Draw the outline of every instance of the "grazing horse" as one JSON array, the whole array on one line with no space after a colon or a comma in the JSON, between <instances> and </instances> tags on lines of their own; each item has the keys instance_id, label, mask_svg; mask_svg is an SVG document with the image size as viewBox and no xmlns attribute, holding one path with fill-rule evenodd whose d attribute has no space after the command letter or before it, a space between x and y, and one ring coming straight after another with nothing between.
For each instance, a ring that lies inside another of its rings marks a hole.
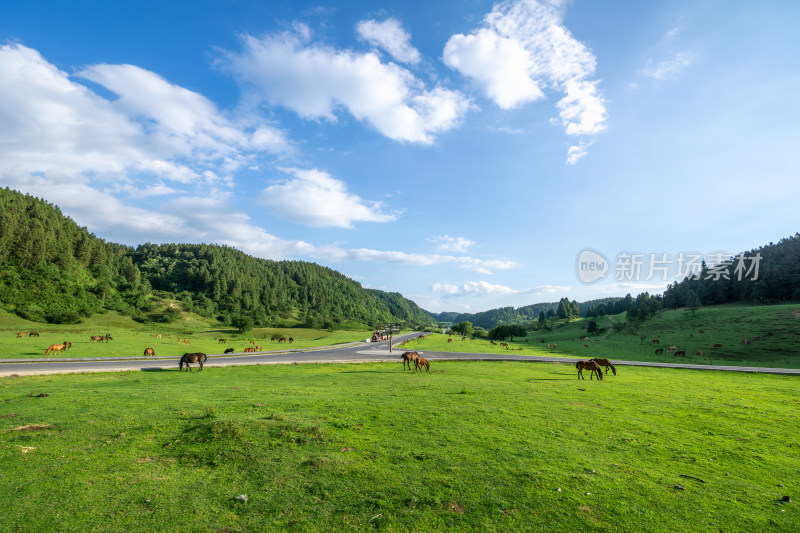
<instances>
[{"instance_id":1,"label":"grazing horse","mask_svg":"<svg viewBox=\"0 0 800 533\"><path fill-rule=\"evenodd\" d=\"M598 374L599 380L603 380L603 374L601 369L597 362L589 360L591 361L576 361L576 367L578 370L578 379L585 379L582 373L583 369L587 369L591 371L590 375L590 379L592 379L595 372Z\"/></svg>"},{"instance_id":2,"label":"grazing horse","mask_svg":"<svg viewBox=\"0 0 800 533\"><path fill-rule=\"evenodd\" d=\"M255 348L256 351L262 351L262 347L261 345L257 345Z\"/></svg>"},{"instance_id":3,"label":"grazing horse","mask_svg":"<svg viewBox=\"0 0 800 533\"><path fill-rule=\"evenodd\" d=\"M659 343L661 342L657 339L653 339L651 342L655 344L658 343Z\"/></svg>"},{"instance_id":4,"label":"grazing horse","mask_svg":"<svg viewBox=\"0 0 800 533\"><path fill-rule=\"evenodd\" d=\"M113 339L110 334L107 333L103 338L104 341L107 342Z\"/></svg>"},{"instance_id":5,"label":"grazing horse","mask_svg":"<svg viewBox=\"0 0 800 533\"><path fill-rule=\"evenodd\" d=\"M224 352L225 354L229 353L233 353L235 351L234 348L227 348Z\"/></svg>"},{"instance_id":6,"label":"grazing horse","mask_svg":"<svg viewBox=\"0 0 800 533\"><path fill-rule=\"evenodd\" d=\"M656 355L662 355L664 351L663 347L658 349L656 349L655 352Z\"/></svg>"},{"instance_id":7,"label":"grazing horse","mask_svg":"<svg viewBox=\"0 0 800 533\"><path fill-rule=\"evenodd\" d=\"M186 365L187 371L191 372L190 363L195 363L196 361L199 365L199 371L202 371L203 365L207 358L206 354L197 352L199 353L186 353L181 357L179 365L179 371L182 371L184 364Z\"/></svg>"},{"instance_id":8,"label":"grazing horse","mask_svg":"<svg viewBox=\"0 0 800 533\"><path fill-rule=\"evenodd\" d=\"M148 348L145 349L143 355L146 356L155 356L155 353L153 348L148 347Z\"/></svg>"},{"instance_id":9,"label":"grazing horse","mask_svg":"<svg viewBox=\"0 0 800 533\"><path fill-rule=\"evenodd\" d=\"M227 341L227 339L221 338L217 341L220 343L226 343Z\"/></svg>"},{"instance_id":10,"label":"grazing horse","mask_svg":"<svg viewBox=\"0 0 800 533\"><path fill-rule=\"evenodd\" d=\"M403 367L405 371L407 364L408 366L408 370L411 370L411 364L412 360L415 364L419 358L419 354L415 351L410 351L402 354L400 358L403 360Z\"/></svg>"},{"instance_id":11,"label":"grazing horse","mask_svg":"<svg viewBox=\"0 0 800 533\"><path fill-rule=\"evenodd\" d=\"M158 334L154 337L158 339L162 338L162 334Z\"/></svg>"},{"instance_id":12,"label":"grazing horse","mask_svg":"<svg viewBox=\"0 0 800 533\"><path fill-rule=\"evenodd\" d=\"M501 345L500 346L504 347L504 348L508 349L509 347L508 343L503 342L499 344Z\"/></svg>"},{"instance_id":13,"label":"grazing horse","mask_svg":"<svg viewBox=\"0 0 800 533\"><path fill-rule=\"evenodd\" d=\"M616 375L616 371L614 366L609 359L599 358L594 358L590 360L595 362L600 366L604 367L607 375L609 368L610 368L613 374Z\"/></svg>"},{"instance_id":14,"label":"grazing horse","mask_svg":"<svg viewBox=\"0 0 800 533\"><path fill-rule=\"evenodd\" d=\"M245 347L244 353L251 353L255 352L255 348L251 347L247 347L246 349Z\"/></svg>"},{"instance_id":15,"label":"grazing horse","mask_svg":"<svg viewBox=\"0 0 800 533\"><path fill-rule=\"evenodd\" d=\"M557 348L557 343L554 343L553 346L553 350L556 350Z\"/></svg>"},{"instance_id":16,"label":"grazing horse","mask_svg":"<svg viewBox=\"0 0 800 533\"><path fill-rule=\"evenodd\" d=\"M294 339L290 337L288 340L288 341L290 344L294 342L293 341Z\"/></svg>"},{"instance_id":17,"label":"grazing horse","mask_svg":"<svg viewBox=\"0 0 800 533\"><path fill-rule=\"evenodd\" d=\"M99 342L105 339L104 338L103 336L91 336L90 339L91 342Z\"/></svg>"},{"instance_id":18,"label":"grazing horse","mask_svg":"<svg viewBox=\"0 0 800 533\"><path fill-rule=\"evenodd\" d=\"M714 344L713 347L714 349L718 348L722 348L723 346L724 345L717 343L719 344Z\"/></svg>"},{"instance_id":19,"label":"grazing horse","mask_svg":"<svg viewBox=\"0 0 800 533\"><path fill-rule=\"evenodd\" d=\"M38 337L40 336L38 332L34 331L32 331L28 333L29 337Z\"/></svg>"},{"instance_id":20,"label":"grazing horse","mask_svg":"<svg viewBox=\"0 0 800 533\"><path fill-rule=\"evenodd\" d=\"M685 356L686 354L687 353L683 350L678 350L674 352L673 356Z\"/></svg>"},{"instance_id":21,"label":"grazing horse","mask_svg":"<svg viewBox=\"0 0 800 533\"><path fill-rule=\"evenodd\" d=\"M498 343L494 343L496 342L490 340L490 342L492 345L496 345Z\"/></svg>"},{"instance_id":22,"label":"grazing horse","mask_svg":"<svg viewBox=\"0 0 800 533\"><path fill-rule=\"evenodd\" d=\"M452 338L448 338L448 341L446 342L451 343L453 342L453 339Z\"/></svg>"},{"instance_id":23,"label":"grazing horse","mask_svg":"<svg viewBox=\"0 0 800 533\"><path fill-rule=\"evenodd\" d=\"M668 350L666 351L671 352L678 350L676 346L670 346Z\"/></svg>"},{"instance_id":24,"label":"grazing horse","mask_svg":"<svg viewBox=\"0 0 800 533\"><path fill-rule=\"evenodd\" d=\"M64 350L66 349L66 345L64 344L55 344L48 347L44 355L48 355L51 351L56 352L54 351L59 351L63 354Z\"/></svg>"},{"instance_id":25,"label":"grazing horse","mask_svg":"<svg viewBox=\"0 0 800 533\"><path fill-rule=\"evenodd\" d=\"M66 339L63 344L65 345L66 349L72 348L71 347L72 343L70 341L66 341Z\"/></svg>"},{"instance_id":26,"label":"grazing horse","mask_svg":"<svg viewBox=\"0 0 800 533\"><path fill-rule=\"evenodd\" d=\"M287 342L287 338L285 337L280 337L278 341L279 343L283 342Z\"/></svg>"},{"instance_id":27,"label":"grazing horse","mask_svg":"<svg viewBox=\"0 0 800 533\"><path fill-rule=\"evenodd\" d=\"M28 332L18 332L17 335L18 338L21 338L28 334Z\"/></svg>"},{"instance_id":28,"label":"grazing horse","mask_svg":"<svg viewBox=\"0 0 800 533\"><path fill-rule=\"evenodd\" d=\"M418 358L415 362L415 372L423 367L425 367L427 372L430 372L430 365L428 361L426 359L422 358Z\"/></svg>"},{"instance_id":29,"label":"grazing horse","mask_svg":"<svg viewBox=\"0 0 800 533\"><path fill-rule=\"evenodd\" d=\"M697 350L696 355L700 356L704 356L704 352L702 351L698 351Z\"/></svg>"}]
</instances>

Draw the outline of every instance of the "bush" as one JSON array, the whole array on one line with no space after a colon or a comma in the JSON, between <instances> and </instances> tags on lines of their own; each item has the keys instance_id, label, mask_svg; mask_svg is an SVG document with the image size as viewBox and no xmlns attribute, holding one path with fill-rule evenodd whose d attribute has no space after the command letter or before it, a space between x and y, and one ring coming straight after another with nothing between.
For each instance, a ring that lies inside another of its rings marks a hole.
<instances>
[{"instance_id":1,"label":"bush","mask_svg":"<svg viewBox=\"0 0 800 533\"><path fill-rule=\"evenodd\" d=\"M231 322L232 326L237 329L240 334L245 333L253 328L254 322L252 318L247 316L239 316L234 318Z\"/></svg>"},{"instance_id":2,"label":"bush","mask_svg":"<svg viewBox=\"0 0 800 533\"><path fill-rule=\"evenodd\" d=\"M48 323L59 324L77 324L81 322L81 317L79 313L74 311L65 311L63 312L56 312L49 314L46 318Z\"/></svg>"}]
</instances>

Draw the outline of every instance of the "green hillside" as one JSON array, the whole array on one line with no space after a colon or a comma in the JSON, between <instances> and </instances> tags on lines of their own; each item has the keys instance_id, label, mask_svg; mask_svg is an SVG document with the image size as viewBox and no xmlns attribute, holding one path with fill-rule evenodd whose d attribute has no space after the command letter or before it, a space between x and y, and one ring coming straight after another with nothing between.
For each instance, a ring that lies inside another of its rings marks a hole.
<instances>
[{"instance_id":1,"label":"green hillside","mask_svg":"<svg viewBox=\"0 0 800 533\"><path fill-rule=\"evenodd\" d=\"M31 321L54 323L77 323L95 313L113 310L142 322L163 323L177 319L176 311L163 309L163 299L178 300L180 309L226 325L243 318L260 327L295 325L312 328L369 329L391 321L419 328L435 323L430 316L400 294L364 289L360 284L329 268L303 261L273 261L255 258L229 247L204 244L144 244L135 248L106 242L63 215L57 207L33 197L5 188L0 190L0 305Z\"/></svg>"}]
</instances>

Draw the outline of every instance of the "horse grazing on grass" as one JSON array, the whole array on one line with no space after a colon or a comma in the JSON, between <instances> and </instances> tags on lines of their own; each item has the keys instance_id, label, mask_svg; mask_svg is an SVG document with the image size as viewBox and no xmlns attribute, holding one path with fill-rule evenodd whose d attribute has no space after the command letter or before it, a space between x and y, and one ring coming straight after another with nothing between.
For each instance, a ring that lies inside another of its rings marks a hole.
<instances>
[{"instance_id":1,"label":"horse grazing on grass","mask_svg":"<svg viewBox=\"0 0 800 533\"><path fill-rule=\"evenodd\" d=\"M602 358L594 358L590 360L595 362L600 366L604 367L607 375L609 368L610 368L613 374L616 375L616 371L614 366L610 360Z\"/></svg>"},{"instance_id":2,"label":"horse grazing on grass","mask_svg":"<svg viewBox=\"0 0 800 533\"><path fill-rule=\"evenodd\" d=\"M252 347L248 347L244 349L244 353L251 353L255 352L255 348Z\"/></svg>"},{"instance_id":3,"label":"horse grazing on grass","mask_svg":"<svg viewBox=\"0 0 800 533\"><path fill-rule=\"evenodd\" d=\"M595 372L598 374L599 380L603 380L603 374L601 369L597 362L589 360L591 361L576 361L576 367L578 370L578 379L585 379L582 373L583 369L587 369L591 371L590 375L590 379L592 379Z\"/></svg>"},{"instance_id":4,"label":"horse grazing on grass","mask_svg":"<svg viewBox=\"0 0 800 533\"><path fill-rule=\"evenodd\" d=\"M207 358L206 354L197 352L199 353L186 353L181 357L179 365L179 371L182 371L184 364L186 365L187 371L191 372L190 363L195 363L195 362L199 364L199 371L202 371L203 365Z\"/></svg>"},{"instance_id":5,"label":"horse grazing on grass","mask_svg":"<svg viewBox=\"0 0 800 533\"><path fill-rule=\"evenodd\" d=\"M656 355L662 355L664 351L663 347L658 349L656 349L655 352Z\"/></svg>"},{"instance_id":6,"label":"horse grazing on grass","mask_svg":"<svg viewBox=\"0 0 800 533\"><path fill-rule=\"evenodd\" d=\"M278 343L285 342L287 342L287 338L285 337L281 337L278 339Z\"/></svg>"},{"instance_id":7,"label":"horse grazing on grass","mask_svg":"<svg viewBox=\"0 0 800 533\"><path fill-rule=\"evenodd\" d=\"M102 336L91 336L90 339L91 342L99 342L104 340L104 337Z\"/></svg>"},{"instance_id":8,"label":"horse grazing on grass","mask_svg":"<svg viewBox=\"0 0 800 533\"><path fill-rule=\"evenodd\" d=\"M415 362L415 372L423 367L425 367L428 373L429 371L430 373L430 365L428 361L426 359L422 358L418 358Z\"/></svg>"},{"instance_id":9,"label":"horse grazing on grass","mask_svg":"<svg viewBox=\"0 0 800 533\"><path fill-rule=\"evenodd\" d=\"M221 338L217 341L220 343L226 343L227 341L227 339Z\"/></svg>"},{"instance_id":10,"label":"horse grazing on grass","mask_svg":"<svg viewBox=\"0 0 800 533\"><path fill-rule=\"evenodd\" d=\"M685 356L686 354L687 353L683 350L678 350L674 352L673 356Z\"/></svg>"},{"instance_id":11,"label":"horse grazing on grass","mask_svg":"<svg viewBox=\"0 0 800 533\"><path fill-rule=\"evenodd\" d=\"M34 331L32 331L28 333L29 337L38 337L40 336L38 332Z\"/></svg>"},{"instance_id":12,"label":"horse grazing on grass","mask_svg":"<svg viewBox=\"0 0 800 533\"><path fill-rule=\"evenodd\" d=\"M412 360L415 364L419 358L418 353L414 351L410 351L402 354L400 358L403 360L403 367L405 371L407 364L408 366L408 370L411 370L411 364Z\"/></svg>"},{"instance_id":13,"label":"horse grazing on grass","mask_svg":"<svg viewBox=\"0 0 800 533\"><path fill-rule=\"evenodd\" d=\"M145 349L143 355L146 356L155 356L155 353L153 348L149 348L149 347Z\"/></svg>"},{"instance_id":14,"label":"horse grazing on grass","mask_svg":"<svg viewBox=\"0 0 800 533\"><path fill-rule=\"evenodd\" d=\"M52 350L52 352L59 351L63 354L64 350L66 349L66 345L64 344L53 344L46 349L45 355L48 355Z\"/></svg>"},{"instance_id":15,"label":"horse grazing on grass","mask_svg":"<svg viewBox=\"0 0 800 533\"><path fill-rule=\"evenodd\" d=\"M27 335L29 333L27 332L17 332L17 334L16 334L18 338L21 338Z\"/></svg>"},{"instance_id":16,"label":"horse grazing on grass","mask_svg":"<svg viewBox=\"0 0 800 533\"><path fill-rule=\"evenodd\" d=\"M224 352L225 354L229 353L233 353L235 351L234 348L227 348Z\"/></svg>"},{"instance_id":17,"label":"horse grazing on grass","mask_svg":"<svg viewBox=\"0 0 800 533\"><path fill-rule=\"evenodd\" d=\"M290 337L288 340L288 341L290 344L293 343L294 339Z\"/></svg>"}]
</instances>

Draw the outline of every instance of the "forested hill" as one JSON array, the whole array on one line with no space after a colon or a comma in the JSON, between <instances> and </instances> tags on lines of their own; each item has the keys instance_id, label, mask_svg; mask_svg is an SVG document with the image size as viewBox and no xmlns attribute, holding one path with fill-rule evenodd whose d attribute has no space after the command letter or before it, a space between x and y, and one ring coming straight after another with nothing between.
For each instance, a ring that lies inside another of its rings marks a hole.
<instances>
[{"instance_id":1,"label":"forested hill","mask_svg":"<svg viewBox=\"0 0 800 533\"><path fill-rule=\"evenodd\" d=\"M158 299L179 299L184 310L229 323L238 318L249 317L258 326L285 325L288 321L311 327L376 327L388 321L424 327L433 323L431 317L412 302L395 293L364 289L360 284L329 268L301 261L275 261L253 258L233 248L201 244L140 245L136 248L105 242L61 213L59 208L39 199L3 187L0 191L0 304L29 320L56 322L77 322L83 317L108 308L142 320L165 320L164 316L153 312Z\"/></svg>"},{"instance_id":2,"label":"forested hill","mask_svg":"<svg viewBox=\"0 0 800 533\"><path fill-rule=\"evenodd\" d=\"M701 271L698 276L689 277L668 287L663 296L663 307L670 308L699 305L711 305L738 302L767 303L778 303L788 301L800 301L800 232L781 240L777 243L771 243L737 255L741 260L734 257L732 260L710 268L703 262Z\"/></svg>"}]
</instances>

